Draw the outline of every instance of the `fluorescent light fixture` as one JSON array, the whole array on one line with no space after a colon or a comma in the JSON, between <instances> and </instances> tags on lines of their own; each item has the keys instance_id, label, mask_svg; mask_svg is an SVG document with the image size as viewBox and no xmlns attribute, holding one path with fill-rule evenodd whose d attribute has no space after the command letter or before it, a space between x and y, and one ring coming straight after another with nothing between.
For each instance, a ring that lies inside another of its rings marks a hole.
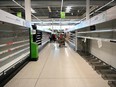
<instances>
[{"instance_id":1,"label":"fluorescent light fixture","mask_svg":"<svg viewBox=\"0 0 116 87\"><path fill-rule=\"evenodd\" d=\"M67 9L72 9L72 7L71 6L67 6L66 10Z\"/></svg>"},{"instance_id":2,"label":"fluorescent light fixture","mask_svg":"<svg viewBox=\"0 0 116 87\"><path fill-rule=\"evenodd\" d=\"M36 12L35 10L31 8L31 12L33 13L37 13Z\"/></svg>"},{"instance_id":3,"label":"fluorescent light fixture","mask_svg":"<svg viewBox=\"0 0 116 87\"><path fill-rule=\"evenodd\" d=\"M48 8L49 12L51 12L51 9L49 5Z\"/></svg>"},{"instance_id":4,"label":"fluorescent light fixture","mask_svg":"<svg viewBox=\"0 0 116 87\"><path fill-rule=\"evenodd\" d=\"M66 13L69 13L72 8L71 6L67 6L66 11Z\"/></svg>"}]
</instances>

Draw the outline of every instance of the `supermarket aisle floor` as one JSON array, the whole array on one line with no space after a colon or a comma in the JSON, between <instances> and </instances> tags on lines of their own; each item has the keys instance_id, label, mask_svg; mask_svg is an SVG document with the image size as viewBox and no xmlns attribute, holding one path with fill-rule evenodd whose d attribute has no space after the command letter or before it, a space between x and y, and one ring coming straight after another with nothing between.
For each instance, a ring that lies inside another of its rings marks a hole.
<instances>
[{"instance_id":1,"label":"supermarket aisle floor","mask_svg":"<svg viewBox=\"0 0 116 87\"><path fill-rule=\"evenodd\" d=\"M39 59L37 62L31 62L24 67L14 78L5 85L5 87L109 87L107 83L107 81L103 80L88 64L88 63L85 62L77 53L67 46L66 48L59 48L57 44L52 43L50 44L49 44L42 50L40 54Z\"/></svg>"}]
</instances>

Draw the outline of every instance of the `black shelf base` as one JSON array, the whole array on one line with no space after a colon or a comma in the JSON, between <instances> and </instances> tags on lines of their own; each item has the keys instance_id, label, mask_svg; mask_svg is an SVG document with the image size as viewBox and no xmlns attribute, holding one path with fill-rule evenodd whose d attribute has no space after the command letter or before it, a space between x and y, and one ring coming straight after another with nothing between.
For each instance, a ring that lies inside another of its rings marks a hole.
<instances>
[{"instance_id":1,"label":"black shelf base","mask_svg":"<svg viewBox=\"0 0 116 87\"><path fill-rule=\"evenodd\" d=\"M1 76L0 79L0 87L4 87L4 85L12 79L24 66L29 63L29 56L28 58L24 60L20 63L19 63L14 67L16 68L12 68L8 71L7 72L6 74Z\"/></svg>"}]
</instances>

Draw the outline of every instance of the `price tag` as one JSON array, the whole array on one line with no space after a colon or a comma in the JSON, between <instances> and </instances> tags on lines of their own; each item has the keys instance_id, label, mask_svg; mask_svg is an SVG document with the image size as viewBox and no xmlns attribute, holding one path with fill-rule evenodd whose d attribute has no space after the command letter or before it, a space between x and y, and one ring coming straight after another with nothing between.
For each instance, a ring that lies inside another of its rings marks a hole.
<instances>
[{"instance_id":1,"label":"price tag","mask_svg":"<svg viewBox=\"0 0 116 87\"><path fill-rule=\"evenodd\" d=\"M86 43L86 38L84 38L84 43Z\"/></svg>"},{"instance_id":2,"label":"price tag","mask_svg":"<svg viewBox=\"0 0 116 87\"><path fill-rule=\"evenodd\" d=\"M96 42L98 43L98 47L101 48L102 46L102 42L103 41L99 40Z\"/></svg>"}]
</instances>

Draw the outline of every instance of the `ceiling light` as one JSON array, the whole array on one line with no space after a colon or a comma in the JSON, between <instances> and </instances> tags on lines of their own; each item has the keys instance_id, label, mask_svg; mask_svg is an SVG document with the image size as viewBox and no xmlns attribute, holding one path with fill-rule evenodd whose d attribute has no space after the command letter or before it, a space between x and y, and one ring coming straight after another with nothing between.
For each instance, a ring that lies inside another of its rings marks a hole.
<instances>
[{"instance_id":1,"label":"ceiling light","mask_svg":"<svg viewBox=\"0 0 116 87\"><path fill-rule=\"evenodd\" d=\"M67 9L72 9L72 7L71 6L67 6L66 10Z\"/></svg>"},{"instance_id":2,"label":"ceiling light","mask_svg":"<svg viewBox=\"0 0 116 87\"><path fill-rule=\"evenodd\" d=\"M51 9L49 5L48 8L49 12L51 12Z\"/></svg>"},{"instance_id":3,"label":"ceiling light","mask_svg":"<svg viewBox=\"0 0 116 87\"><path fill-rule=\"evenodd\" d=\"M37 13L36 12L35 10L31 8L31 12L33 13Z\"/></svg>"},{"instance_id":4,"label":"ceiling light","mask_svg":"<svg viewBox=\"0 0 116 87\"><path fill-rule=\"evenodd\" d=\"M66 11L66 13L69 13L72 8L71 6L67 6Z\"/></svg>"}]
</instances>

